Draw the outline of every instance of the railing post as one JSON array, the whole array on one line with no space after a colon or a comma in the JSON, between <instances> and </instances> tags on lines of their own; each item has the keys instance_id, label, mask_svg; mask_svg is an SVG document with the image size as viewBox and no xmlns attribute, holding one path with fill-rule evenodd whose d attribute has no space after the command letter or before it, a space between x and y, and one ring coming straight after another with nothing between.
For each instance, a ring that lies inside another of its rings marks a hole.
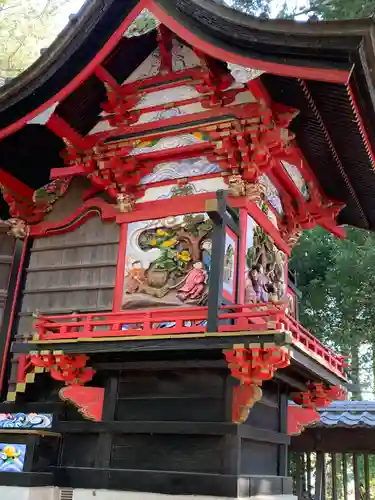
<instances>
[{"instance_id":1,"label":"railing post","mask_svg":"<svg viewBox=\"0 0 375 500\"><path fill-rule=\"evenodd\" d=\"M226 202L226 193L222 190L216 192L216 200L208 200L206 203L206 210L214 225L212 239L212 247L211 264L209 284L208 301L208 309L207 332L218 332L218 315L222 300L223 275L225 243L225 224Z\"/></svg>"}]
</instances>

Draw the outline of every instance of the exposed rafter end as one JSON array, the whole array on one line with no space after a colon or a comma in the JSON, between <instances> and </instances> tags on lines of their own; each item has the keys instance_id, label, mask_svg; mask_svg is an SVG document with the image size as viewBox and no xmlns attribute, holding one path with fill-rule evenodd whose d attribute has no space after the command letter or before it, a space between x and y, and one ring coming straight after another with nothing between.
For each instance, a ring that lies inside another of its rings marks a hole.
<instances>
[{"instance_id":1,"label":"exposed rafter end","mask_svg":"<svg viewBox=\"0 0 375 500\"><path fill-rule=\"evenodd\" d=\"M46 126L58 136L62 138L64 141L81 150L84 150L91 147L93 143L92 138L88 137L83 137L76 131L62 118L55 113L51 117L46 124Z\"/></svg>"},{"instance_id":2,"label":"exposed rafter end","mask_svg":"<svg viewBox=\"0 0 375 500\"><path fill-rule=\"evenodd\" d=\"M122 90L121 86L111 74L101 65L100 65L96 68L95 72L96 76L107 86L113 91L119 94L121 94L121 90Z\"/></svg>"},{"instance_id":3,"label":"exposed rafter end","mask_svg":"<svg viewBox=\"0 0 375 500\"><path fill-rule=\"evenodd\" d=\"M12 175L0 168L0 185L8 192L10 192L25 200L32 201L33 195L34 190L16 178Z\"/></svg>"}]
</instances>

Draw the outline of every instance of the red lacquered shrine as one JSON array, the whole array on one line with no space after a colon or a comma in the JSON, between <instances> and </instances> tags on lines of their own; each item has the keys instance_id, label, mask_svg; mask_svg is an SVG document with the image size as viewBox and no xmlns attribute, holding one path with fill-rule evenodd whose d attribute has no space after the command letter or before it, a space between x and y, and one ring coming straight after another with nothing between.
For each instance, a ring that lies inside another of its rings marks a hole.
<instances>
[{"instance_id":1,"label":"red lacquered shrine","mask_svg":"<svg viewBox=\"0 0 375 500\"><path fill-rule=\"evenodd\" d=\"M345 359L319 341L298 322L296 288L288 276L288 257L302 232L318 225L342 239L345 224L371 230L375 229L374 114L372 20L308 24L253 19L209 0L93 0L88 2L32 67L0 89L0 177L1 189L0 266L7 266L0 279L0 304L3 308L0 337L2 403L0 413L0 498L8 499L15 488L43 489L43 499L54 494L54 485L62 489L61 498L106 497L148 500L155 494L184 498L188 495L234 498L292 495L291 479L287 477L287 400L296 402L292 424L297 430L318 417L314 409L346 397Z\"/></svg>"}]
</instances>

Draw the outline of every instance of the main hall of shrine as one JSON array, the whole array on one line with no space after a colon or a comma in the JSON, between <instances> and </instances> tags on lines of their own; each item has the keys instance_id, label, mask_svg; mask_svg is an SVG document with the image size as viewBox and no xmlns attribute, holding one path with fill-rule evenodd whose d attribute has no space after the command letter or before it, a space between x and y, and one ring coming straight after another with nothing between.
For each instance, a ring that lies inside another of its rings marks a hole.
<instances>
[{"instance_id":1,"label":"main hall of shrine","mask_svg":"<svg viewBox=\"0 0 375 500\"><path fill-rule=\"evenodd\" d=\"M289 438L318 416L316 408L347 397L346 359L301 326L298 317L298 291L287 261L302 232L320 226L338 238L345 238L345 226L375 230L375 76L374 21L306 22L255 19L210 0L89 0L52 44L31 67L0 89L0 255L0 498L51 499L80 500L92 498L140 500L201 498L289 497L294 494L288 471Z\"/></svg>"}]
</instances>

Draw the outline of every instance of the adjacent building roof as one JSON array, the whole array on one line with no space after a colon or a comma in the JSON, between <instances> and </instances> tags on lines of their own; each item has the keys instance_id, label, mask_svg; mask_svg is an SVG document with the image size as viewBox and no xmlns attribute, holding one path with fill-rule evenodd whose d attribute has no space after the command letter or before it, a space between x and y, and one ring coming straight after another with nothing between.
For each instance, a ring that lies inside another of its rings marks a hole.
<instances>
[{"instance_id":1,"label":"adjacent building roof","mask_svg":"<svg viewBox=\"0 0 375 500\"><path fill-rule=\"evenodd\" d=\"M263 70L261 81L267 92L274 101L299 109L300 113L291 124L299 146L327 195L346 204L339 217L339 223L375 230L375 173L374 169L375 131L375 102L374 81L375 75L374 20L368 19L359 21L304 23L279 20L262 20L247 16L209 0L152 0L141 3L137 0L90 0L34 65L0 90L0 167L34 189L48 183L50 169L64 166L60 154L65 145L63 140L45 126L37 117L46 109L64 119L74 130L84 135L97 123L101 110L100 105L105 98L105 86L94 73L99 63L120 83L156 48L156 32L133 38L123 37L129 18L136 8L147 7L163 23L187 43L217 59ZM6 205L0 200L0 217L7 218Z\"/></svg>"},{"instance_id":2,"label":"adjacent building roof","mask_svg":"<svg viewBox=\"0 0 375 500\"><path fill-rule=\"evenodd\" d=\"M375 427L375 401L335 401L328 407L320 410L320 422L313 425L319 427Z\"/></svg>"}]
</instances>

